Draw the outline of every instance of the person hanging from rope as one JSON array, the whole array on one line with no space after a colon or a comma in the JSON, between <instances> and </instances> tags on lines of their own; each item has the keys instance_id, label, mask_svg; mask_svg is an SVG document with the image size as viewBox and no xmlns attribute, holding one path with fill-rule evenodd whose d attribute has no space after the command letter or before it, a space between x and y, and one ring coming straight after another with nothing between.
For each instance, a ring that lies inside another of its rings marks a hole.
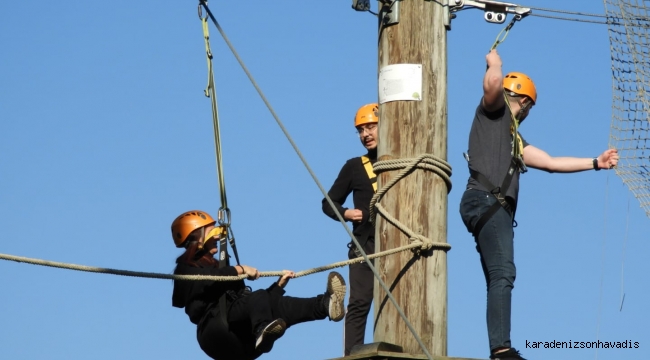
<instances>
[{"instance_id":1,"label":"person hanging from rope","mask_svg":"<svg viewBox=\"0 0 650 360\"><path fill-rule=\"evenodd\" d=\"M344 219L353 223L353 234L368 255L375 253L375 244L374 240L375 228L369 220L369 206L376 189L376 178L372 167L377 157L378 123L378 103L363 105L356 113L354 125L358 133L362 144L368 151L366 155L349 159L344 165L328 193L339 213L343 215ZM345 323L345 336L344 355L349 355L353 346L363 344L367 319L373 298L374 275L366 262L351 264L349 268L350 296ZM325 214L333 219L338 221L335 210L330 206L326 199L322 199L322 209ZM362 255L351 241L348 245L348 256L351 260ZM343 204L352 192L354 209L343 208Z\"/></svg>"},{"instance_id":2,"label":"person hanging from rope","mask_svg":"<svg viewBox=\"0 0 650 360\"><path fill-rule=\"evenodd\" d=\"M553 157L526 142L518 131L518 127L527 117L531 109L537 102L537 91L531 79L524 74L513 72L503 76L501 58L494 48L486 57L488 68L483 80L483 96L476 110L470 132L467 158L470 174L467 186L460 203L460 213L465 226L475 239L487 285L487 324L491 359L512 360L523 360L522 356L511 344L510 336L511 318L511 295L516 275L513 249L514 231L520 173L525 172L528 167L548 172L569 173L590 170L611 169L617 165L619 157L616 149L608 149L595 158Z\"/></svg>"},{"instance_id":3,"label":"person hanging from rope","mask_svg":"<svg viewBox=\"0 0 650 360\"><path fill-rule=\"evenodd\" d=\"M275 341L283 335L286 329L296 324L328 318L338 322L344 318L344 300L346 292L346 285L342 276L336 272L332 272L328 275L326 293L309 298L286 297L284 288L295 273L285 270L283 275L267 289L252 291L243 281L175 280L173 289L172 306L180 308L184 308L192 323L197 324L197 340L202 350L210 357L217 360L244 360L255 359L271 350ZM215 226L216 222L207 212L195 210L183 213L174 220L171 227L173 240L177 247L185 247L185 252L177 258L174 274L181 275L200 275L233 276L246 274L248 280L257 280L260 275L257 269L248 265L223 266L214 256L217 251L217 241L224 237L224 226Z\"/></svg>"}]
</instances>

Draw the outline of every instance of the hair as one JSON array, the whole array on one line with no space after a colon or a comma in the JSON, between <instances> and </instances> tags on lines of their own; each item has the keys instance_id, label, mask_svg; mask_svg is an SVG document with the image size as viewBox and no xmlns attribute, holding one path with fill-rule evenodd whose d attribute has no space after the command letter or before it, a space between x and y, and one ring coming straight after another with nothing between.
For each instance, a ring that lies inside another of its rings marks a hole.
<instances>
[{"instance_id":1,"label":"hair","mask_svg":"<svg viewBox=\"0 0 650 360\"><path fill-rule=\"evenodd\" d=\"M199 251L198 247L201 235L201 229L196 229L189 234L184 244L186 249L184 253L179 256L176 260L177 266L181 264L186 264L195 267L214 267L218 266L218 262L210 252L204 248Z\"/></svg>"}]
</instances>

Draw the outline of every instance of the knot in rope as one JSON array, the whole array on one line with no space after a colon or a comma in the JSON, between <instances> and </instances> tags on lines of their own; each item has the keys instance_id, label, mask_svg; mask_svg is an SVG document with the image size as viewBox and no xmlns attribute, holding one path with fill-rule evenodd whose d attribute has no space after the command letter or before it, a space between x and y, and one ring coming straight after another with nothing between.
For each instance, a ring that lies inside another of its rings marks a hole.
<instances>
[{"instance_id":1,"label":"knot in rope","mask_svg":"<svg viewBox=\"0 0 650 360\"><path fill-rule=\"evenodd\" d=\"M409 240L413 245L421 243L419 251L426 251L432 249L447 251L452 247L447 243L434 242L430 239L422 235L416 233L386 211L379 202L387 191L402 179L410 174L416 169L426 170L432 172L442 178L447 187L447 194L451 191L452 186L451 179L451 165L444 160L431 154L423 154L415 158L411 158L384 160L378 161L373 165L374 172L378 175L383 172L394 170L401 170L385 185L380 188L373 197L370 204L370 214L369 218L372 223L375 223L377 214L381 215L384 219L408 236Z\"/></svg>"}]
</instances>

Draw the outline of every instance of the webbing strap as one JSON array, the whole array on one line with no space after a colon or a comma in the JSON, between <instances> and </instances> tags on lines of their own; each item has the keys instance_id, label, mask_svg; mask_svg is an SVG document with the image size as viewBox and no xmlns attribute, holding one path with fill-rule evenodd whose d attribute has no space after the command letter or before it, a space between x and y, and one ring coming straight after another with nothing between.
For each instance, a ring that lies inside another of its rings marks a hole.
<instances>
[{"instance_id":1,"label":"webbing strap","mask_svg":"<svg viewBox=\"0 0 650 360\"><path fill-rule=\"evenodd\" d=\"M229 266L229 259L227 249L227 238L222 238L219 242L219 259L218 257L219 265L219 269ZM226 293L223 293L219 299L219 303L220 319L225 327L225 329L229 329L227 318L227 312Z\"/></svg>"},{"instance_id":2,"label":"webbing strap","mask_svg":"<svg viewBox=\"0 0 650 360\"><path fill-rule=\"evenodd\" d=\"M206 54L206 58L208 70L208 82L203 94L211 99L212 118L213 122L215 151L219 189L220 193L221 204L218 214L218 223L227 229L228 238L238 264L240 263L230 219L230 210L228 206L226 192L221 145L220 127L216 94L212 61L213 57L210 46L209 38L208 15L202 17L202 6L199 2L198 9L199 19L201 20Z\"/></svg>"},{"instance_id":3,"label":"webbing strap","mask_svg":"<svg viewBox=\"0 0 650 360\"><path fill-rule=\"evenodd\" d=\"M497 37L491 48L491 50L493 50L497 48L506 38L508 36L509 32L514 25L516 21L520 19L516 16L514 16L510 22L505 28L501 30L497 36Z\"/></svg>"},{"instance_id":4,"label":"webbing strap","mask_svg":"<svg viewBox=\"0 0 650 360\"><path fill-rule=\"evenodd\" d=\"M374 192L376 193L377 191L377 178L375 173L374 172L373 166L370 160L367 156L361 156L362 163L365 169L369 179L373 187Z\"/></svg>"},{"instance_id":5,"label":"webbing strap","mask_svg":"<svg viewBox=\"0 0 650 360\"><path fill-rule=\"evenodd\" d=\"M504 87L503 92L504 100L510 112L511 116L511 125L510 129L512 137L513 137L512 144L513 145L512 150L513 161L515 162L516 168L522 173L528 172L523 159L523 142L520 135L518 131L519 121L512 111L512 109L508 98L506 89Z\"/></svg>"}]
</instances>

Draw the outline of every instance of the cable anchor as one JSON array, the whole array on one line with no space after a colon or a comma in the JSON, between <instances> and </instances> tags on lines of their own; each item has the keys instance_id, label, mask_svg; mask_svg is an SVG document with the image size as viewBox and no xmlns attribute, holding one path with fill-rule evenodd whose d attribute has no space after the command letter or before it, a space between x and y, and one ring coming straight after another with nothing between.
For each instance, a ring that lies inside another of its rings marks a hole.
<instances>
[{"instance_id":1,"label":"cable anchor","mask_svg":"<svg viewBox=\"0 0 650 360\"><path fill-rule=\"evenodd\" d=\"M484 18L487 22L500 24L505 22L508 13L513 14L516 22L524 17L531 14L532 12L531 8L520 6L516 4L490 0L446 0L449 2L448 7L449 12L452 13L449 17L449 22L455 17L455 13L467 7L470 8L475 8L484 10ZM450 28L450 24L445 24L449 30Z\"/></svg>"}]
</instances>

